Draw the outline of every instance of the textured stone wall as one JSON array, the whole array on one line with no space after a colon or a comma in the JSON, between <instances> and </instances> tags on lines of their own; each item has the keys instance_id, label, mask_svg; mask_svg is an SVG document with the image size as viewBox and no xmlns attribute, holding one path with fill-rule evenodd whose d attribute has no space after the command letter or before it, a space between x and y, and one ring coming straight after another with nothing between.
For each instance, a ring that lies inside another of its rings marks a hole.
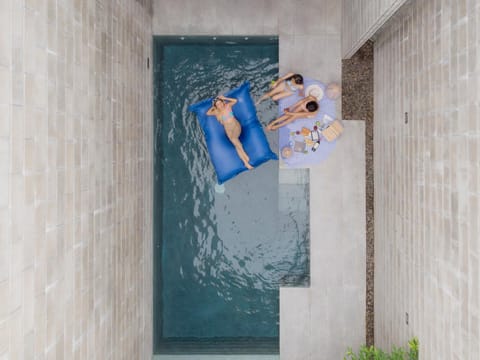
<instances>
[{"instance_id":1,"label":"textured stone wall","mask_svg":"<svg viewBox=\"0 0 480 360\"><path fill-rule=\"evenodd\" d=\"M475 0L417 0L403 10L376 38L374 58L375 113L374 136L375 158L375 344L387 348L394 344L403 344L414 334L420 338L422 359L480 359L480 242L479 225L480 173L479 169L480 149L480 60L480 2Z\"/></svg>"},{"instance_id":2,"label":"textured stone wall","mask_svg":"<svg viewBox=\"0 0 480 360\"><path fill-rule=\"evenodd\" d=\"M342 14L342 58L348 58L354 54L366 41L372 37L375 33L407 0L342 0L343 11Z\"/></svg>"},{"instance_id":3,"label":"textured stone wall","mask_svg":"<svg viewBox=\"0 0 480 360\"><path fill-rule=\"evenodd\" d=\"M151 353L151 75L145 64L151 50L151 14L139 2L131 0L1 0L0 6L0 359L150 359Z\"/></svg>"},{"instance_id":4,"label":"textured stone wall","mask_svg":"<svg viewBox=\"0 0 480 360\"><path fill-rule=\"evenodd\" d=\"M155 0L135 0L139 3L140 3L143 8L151 15L153 15L153 1Z\"/></svg>"}]
</instances>

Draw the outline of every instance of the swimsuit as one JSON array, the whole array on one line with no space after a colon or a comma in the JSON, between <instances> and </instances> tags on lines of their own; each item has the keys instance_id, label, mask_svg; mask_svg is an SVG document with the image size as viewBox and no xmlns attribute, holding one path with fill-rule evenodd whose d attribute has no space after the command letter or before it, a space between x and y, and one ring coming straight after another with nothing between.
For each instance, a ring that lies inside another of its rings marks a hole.
<instances>
[{"instance_id":1,"label":"swimsuit","mask_svg":"<svg viewBox=\"0 0 480 360\"><path fill-rule=\"evenodd\" d=\"M290 90L294 93L298 91L298 89L294 86L293 86L291 81L290 80L286 80L285 82L288 88L290 88Z\"/></svg>"},{"instance_id":2,"label":"swimsuit","mask_svg":"<svg viewBox=\"0 0 480 360\"><path fill-rule=\"evenodd\" d=\"M234 116L233 111L230 111L227 115L223 115L222 113L221 118L222 122L224 122L232 118L234 118Z\"/></svg>"}]
</instances>

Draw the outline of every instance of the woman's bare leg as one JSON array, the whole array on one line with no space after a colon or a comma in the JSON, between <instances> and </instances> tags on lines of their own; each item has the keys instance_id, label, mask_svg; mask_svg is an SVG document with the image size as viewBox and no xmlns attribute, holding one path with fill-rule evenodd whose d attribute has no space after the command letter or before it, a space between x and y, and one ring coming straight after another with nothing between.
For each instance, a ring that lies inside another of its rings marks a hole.
<instances>
[{"instance_id":1,"label":"woman's bare leg","mask_svg":"<svg viewBox=\"0 0 480 360\"><path fill-rule=\"evenodd\" d=\"M273 97L272 95L272 100L276 101L289 96L293 94L292 92L288 91L283 91L283 92L276 94Z\"/></svg>"},{"instance_id":2,"label":"woman's bare leg","mask_svg":"<svg viewBox=\"0 0 480 360\"><path fill-rule=\"evenodd\" d=\"M253 169L253 165L252 167L249 163L249 159L250 160L243 147L241 143L238 138L230 138L230 140L233 144L234 145L237 152L237 153L247 169Z\"/></svg>"},{"instance_id":3,"label":"woman's bare leg","mask_svg":"<svg viewBox=\"0 0 480 360\"><path fill-rule=\"evenodd\" d=\"M290 116L285 114L273 120L266 126L266 130L269 131L275 130L277 127L278 129L277 125L282 123L287 120Z\"/></svg>"},{"instance_id":4,"label":"woman's bare leg","mask_svg":"<svg viewBox=\"0 0 480 360\"><path fill-rule=\"evenodd\" d=\"M283 82L277 86L264 94L256 103L256 105L257 105L264 100L271 98L273 99L273 95L274 97L275 95L285 91L285 86Z\"/></svg>"},{"instance_id":5,"label":"woman's bare leg","mask_svg":"<svg viewBox=\"0 0 480 360\"><path fill-rule=\"evenodd\" d=\"M266 129L270 131L277 130L277 129L286 125L296 120L301 116L298 115L284 115L274 120L269 124L268 125Z\"/></svg>"}]
</instances>

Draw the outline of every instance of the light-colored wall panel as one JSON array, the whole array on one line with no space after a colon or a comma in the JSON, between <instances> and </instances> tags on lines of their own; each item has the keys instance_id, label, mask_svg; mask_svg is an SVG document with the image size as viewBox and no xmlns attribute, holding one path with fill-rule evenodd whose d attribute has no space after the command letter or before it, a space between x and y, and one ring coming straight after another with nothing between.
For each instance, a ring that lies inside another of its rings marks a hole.
<instances>
[{"instance_id":1,"label":"light-colored wall panel","mask_svg":"<svg viewBox=\"0 0 480 360\"><path fill-rule=\"evenodd\" d=\"M384 25L387 21L407 0L342 0L343 9L342 16L342 58L349 58L369 39Z\"/></svg>"},{"instance_id":2,"label":"light-colored wall panel","mask_svg":"<svg viewBox=\"0 0 480 360\"><path fill-rule=\"evenodd\" d=\"M377 37L375 43L375 135L374 139L375 155L375 337L377 345L387 348L395 344L404 344L412 336L419 336L422 359L480 359L480 268L479 264L480 248L479 226L480 186L479 175L480 129L480 70L478 58L480 46L480 2L474 1L416 0L402 10ZM408 124L404 118L408 112ZM409 313L409 324L405 323Z\"/></svg>"},{"instance_id":3,"label":"light-colored wall panel","mask_svg":"<svg viewBox=\"0 0 480 360\"><path fill-rule=\"evenodd\" d=\"M146 58L151 54L151 16L147 0L46 1L2 0L0 4L0 311L0 359L149 359L151 355L151 197L151 73L146 67Z\"/></svg>"}]
</instances>

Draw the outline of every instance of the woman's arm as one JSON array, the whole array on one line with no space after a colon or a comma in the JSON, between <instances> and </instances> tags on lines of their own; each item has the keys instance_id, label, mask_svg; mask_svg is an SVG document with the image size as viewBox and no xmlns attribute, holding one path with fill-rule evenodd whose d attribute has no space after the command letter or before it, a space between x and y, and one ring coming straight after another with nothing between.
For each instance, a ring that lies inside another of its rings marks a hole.
<instances>
[{"instance_id":1,"label":"woman's arm","mask_svg":"<svg viewBox=\"0 0 480 360\"><path fill-rule=\"evenodd\" d=\"M238 101L237 99L233 98L229 98L222 95L223 96L219 96L218 98L231 102L232 106L236 104Z\"/></svg>"},{"instance_id":2,"label":"woman's arm","mask_svg":"<svg viewBox=\"0 0 480 360\"><path fill-rule=\"evenodd\" d=\"M293 106L289 108L289 111L294 112L295 112L301 107L302 103L303 102L299 102L293 105Z\"/></svg>"},{"instance_id":3,"label":"woman's arm","mask_svg":"<svg viewBox=\"0 0 480 360\"><path fill-rule=\"evenodd\" d=\"M294 114L296 117L301 118L311 118L317 115L319 111L317 110L313 112L305 111L301 111Z\"/></svg>"},{"instance_id":4,"label":"woman's arm","mask_svg":"<svg viewBox=\"0 0 480 360\"><path fill-rule=\"evenodd\" d=\"M295 110L300 108L309 102L313 101L317 101L315 100L317 99L311 96L309 96L297 102L291 109L291 110Z\"/></svg>"},{"instance_id":5,"label":"woman's arm","mask_svg":"<svg viewBox=\"0 0 480 360\"><path fill-rule=\"evenodd\" d=\"M299 111L301 112L297 112L290 114L293 115L294 115L298 117L306 117L311 115L315 115L314 113L306 111Z\"/></svg>"},{"instance_id":6,"label":"woman's arm","mask_svg":"<svg viewBox=\"0 0 480 360\"><path fill-rule=\"evenodd\" d=\"M216 114L216 109L213 107L211 107L207 112L206 114L210 116L215 116Z\"/></svg>"},{"instance_id":7,"label":"woman's arm","mask_svg":"<svg viewBox=\"0 0 480 360\"><path fill-rule=\"evenodd\" d=\"M305 99L301 99L303 100L300 100L291 107L290 106L290 111L294 112L300 108L310 100Z\"/></svg>"},{"instance_id":8,"label":"woman's arm","mask_svg":"<svg viewBox=\"0 0 480 360\"><path fill-rule=\"evenodd\" d=\"M294 73L292 72L290 72L285 75L281 77L277 80L277 82L280 81L282 81L294 75Z\"/></svg>"},{"instance_id":9,"label":"woman's arm","mask_svg":"<svg viewBox=\"0 0 480 360\"><path fill-rule=\"evenodd\" d=\"M277 86L281 81L283 81L288 78L294 75L294 73L290 72L285 75L279 78L273 83L271 87L272 87L272 88Z\"/></svg>"}]
</instances>

